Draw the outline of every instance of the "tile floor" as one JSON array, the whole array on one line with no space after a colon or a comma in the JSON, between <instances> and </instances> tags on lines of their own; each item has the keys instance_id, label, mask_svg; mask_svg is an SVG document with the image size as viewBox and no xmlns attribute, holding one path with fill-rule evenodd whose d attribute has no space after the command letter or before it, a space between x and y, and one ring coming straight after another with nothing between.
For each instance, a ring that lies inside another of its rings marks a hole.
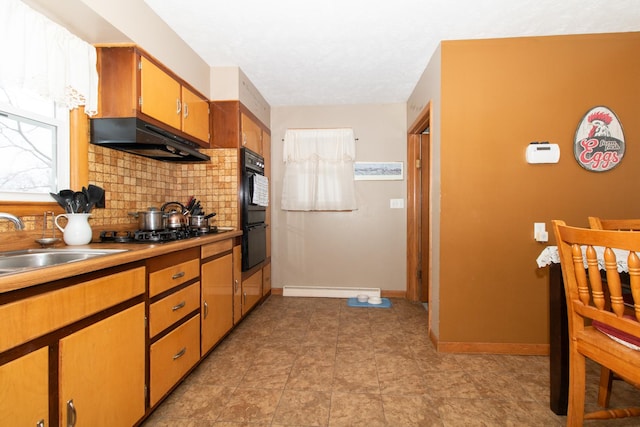
<instances>
[{"instance_id":1,"label":"tile floor","mask_svg":"<svg viewBox=\"0 0 640 427\"><path fill-rule=\"evenodd\" d=\"M144 423L143 427L273 426L563 426L566 419L551 412L548 403L548 357L532 356L443 354L436 352L427 337L427 313L423 305L392 298L393 308L350 308L343 299L272 297L251 313L156 410ZM640 393L623 383L615 383L612 406L640 400ZM587 421L585 425L601 426L640 425L640 418L608 421ZM591 386L586 400L595 401L598 370L595 365L590 365L588 380Z\"/></svg>"}]
</instances>

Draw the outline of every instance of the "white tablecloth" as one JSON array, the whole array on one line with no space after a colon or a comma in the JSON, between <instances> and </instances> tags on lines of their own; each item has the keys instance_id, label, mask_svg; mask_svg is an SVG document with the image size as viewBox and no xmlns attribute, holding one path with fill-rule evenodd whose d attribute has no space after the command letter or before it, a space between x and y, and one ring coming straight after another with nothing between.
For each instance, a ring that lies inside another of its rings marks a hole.
<instances>
[{"instance_id":1,"label":"white tablecloth","mask_svg":"<svg viewBox=\"0 0 640 427\"><path fill-rule=\"evenodd\" d=\"M536 260L539 268L541 268L553 264L559 264L560 260L557 246L546 246ZM624 250L617 249L613 249L614 253L615 253L619 272L628 272L627 260L629 252ZM605 269L604 264L604 247L595 247L598 259L599 268L603 270ZM585 250L585 247L583 247L583 254ZM587 266L585 260L585 269Z\"/></svg>"}]
</instances>

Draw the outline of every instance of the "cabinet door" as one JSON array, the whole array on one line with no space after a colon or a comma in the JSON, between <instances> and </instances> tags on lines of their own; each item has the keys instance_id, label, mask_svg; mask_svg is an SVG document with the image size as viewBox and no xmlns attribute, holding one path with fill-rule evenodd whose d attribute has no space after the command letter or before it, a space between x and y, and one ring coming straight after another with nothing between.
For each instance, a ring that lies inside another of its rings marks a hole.
<instances>
[{"instance_id":1,"label":"cabinet door","mask_svg":"<svg viewBox=\"0 0 640 427\"><path fill-rule=\"evenodd\" d=\"M243 310L242 314L244 315L259 301L262 296L262 288L263 274L261 269L242 282L243 296Z\"/></svg>"},{"instance_id":2,"label":"cabinet door","mask_svg":"<svg viewBox=\"0 0 640 427\"><path fill-rule=\"evenodd\" d=\"M233 326L233 262L232 253L208 262L202 265L201 280L202 291L201 322L201 355L203 355L213 347Z\"/></svg>"},{"instance_id":3,"label":"cabinet door","mask_svg":"<svg viewBox=\"0 0 640 427\"><path fill-rule=\"evenodd\" d=\"M271 289L271 264L269 263L263 267L263 277L262 294L263 296L267 294L268 294Z\"/></svg>"},{"instance_id":4,"label":"cabinet door","mask_svg":"<svg viewBox=\"0 0 640 427\"><path fill-rule=\"evenodd\" d=\"M141 112L177 129L181 128L181 113L182 109L181 98L181 84L145 57L141 57L141 96L142 98L140 108Z\"/></svg>"},{"instance_id":5,"label":"cabinet door","mask_svg":"<svg viewBox=\"0 0 640 427\"><path fill-rule=\"evenodd\" d=\"M187 133L205 142L209 143L210 139L210 135L209 126L210 122L209 117L209 105L207 100L202 98L183 86L182 89L182 130Z\"/></svg>"},{"instance_id":6,"label":"cabinet door","mask_svg":"<svg viewBox=\"0 0 640 427\"><path fill-rule=\"evenodd\" d=\"M68 425L68 420L75 418L83 426L132 426L145 414L145 314L144 303L140 303L79 331L60 340L59 347L59 370L60 414L59 425Z\"/></svg>"},{"instance_id":7,"label":"cabinet door","mask_svg":"<svg viewBox=\"0 0 640 427\"><path fill-rule=\"evenodd\" d=\"M242 264L241 245L238 245L233 248L233 261L234 271L233 275L234 283L234 295L233 314L234 324L237 324L241 319L243 311L242 310L242 270L241 272Z\"/></svg>"},{"instance_id":8,"label":"cabinet door","mask_svg":"<svg viewBox=\"0 0 640 427\"><path fill-rule=\"evenodd\" d=\"M253 121L253 120L243 113L241 113L241 136L242 146L247 148L259 154L262 154L262 131L259 125Z\"/></svg>"},{"instance_id":9,"label":"cabinet door","mask_svg":"<svg viewBox=\"0 0 640 427\"><path fill-rule=\"evenodd\" d=\"M20 358L0 366L0 426L36 426L38 422L43 421L45 426L49 426L48 411L48 347L44 347Z\"/></svg>"}]
</instances>

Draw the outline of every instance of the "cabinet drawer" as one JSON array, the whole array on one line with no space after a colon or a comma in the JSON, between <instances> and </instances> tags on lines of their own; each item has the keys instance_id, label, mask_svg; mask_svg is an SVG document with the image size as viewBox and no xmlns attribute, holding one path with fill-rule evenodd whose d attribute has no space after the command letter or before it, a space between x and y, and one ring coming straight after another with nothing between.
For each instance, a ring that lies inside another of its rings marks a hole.
<instances>
[{"instance_id":1,"label":"cabinet drawer","mask_svg":"<svg viewBox=\"0 0 640 427\"><path fill-rule=\"evenodd\" d=\"M232 251L233 243L231 239L221 241L201 246L201 258L203 259L228 251Z\"/></svg>"},{"instance_id":2,"label":"cabinet drawer","mask_svg":"<svg viewBox=\"0 0 640 427\"><path fill-rule=\"evenodd\" d=\"M150 347L150 402L151 406L155 405L187 371L196 364L200 357L200 347L199 343L200 333L200 315L197 315L166 336L159 340Z\"/></svg>"},{"instance_id":3,"label":"cabinet drawer","mask_svg":"<svg viewBox=\"0 0 640 427\"><path fill-rule=\"evenodd\" d=\"M197 282L168 296L150 305L149 314L149 334L151 338L172 324L176 322L199 307L200 303L200 284Z\"/></svg>"},{"instance_id":4,"label":"cabinet drawer","mask_svg":"<svg viewBox=\"0 0 640 427\"><path fill-rule=\"evenodd\" d=\"M149 274L149 292L150 298L163 292L184 283L199 276L200 264L199 259L193 259L167 267Z\"/></svg>"},{"instance_id":5,"label":"cabinet drawer","mask_svg":"<svg viewBox=\"0 0 640 427\"><path fill-rule=\"evenodd\" d=\"M31 297L26 299L0 306L0 319L3 319L3 330L0 336L0 352L38 337L136 296L144 293L145 285L145 267L140 267L109 275Z\"/></svg>"}]
</instances>

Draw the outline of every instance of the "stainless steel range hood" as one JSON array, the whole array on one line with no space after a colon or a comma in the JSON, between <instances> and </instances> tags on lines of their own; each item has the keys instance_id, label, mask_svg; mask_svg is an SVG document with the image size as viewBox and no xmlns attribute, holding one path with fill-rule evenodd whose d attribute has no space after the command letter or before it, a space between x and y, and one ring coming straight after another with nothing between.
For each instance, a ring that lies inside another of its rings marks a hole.
<instances>
[{"instance_id":1,"label":"stainless steel range hood","mask_svg":"<svg viewBox=\"0 0 640 427\"><path fill-rule=\"evenodd\" d=\"M90 143L162 161L173 162L202 162L209 161L210 157L197 151L197 144L158 127L145 122L137 118L103 118L91 119L91 134Z\"/></svg>"}]
</instances>

